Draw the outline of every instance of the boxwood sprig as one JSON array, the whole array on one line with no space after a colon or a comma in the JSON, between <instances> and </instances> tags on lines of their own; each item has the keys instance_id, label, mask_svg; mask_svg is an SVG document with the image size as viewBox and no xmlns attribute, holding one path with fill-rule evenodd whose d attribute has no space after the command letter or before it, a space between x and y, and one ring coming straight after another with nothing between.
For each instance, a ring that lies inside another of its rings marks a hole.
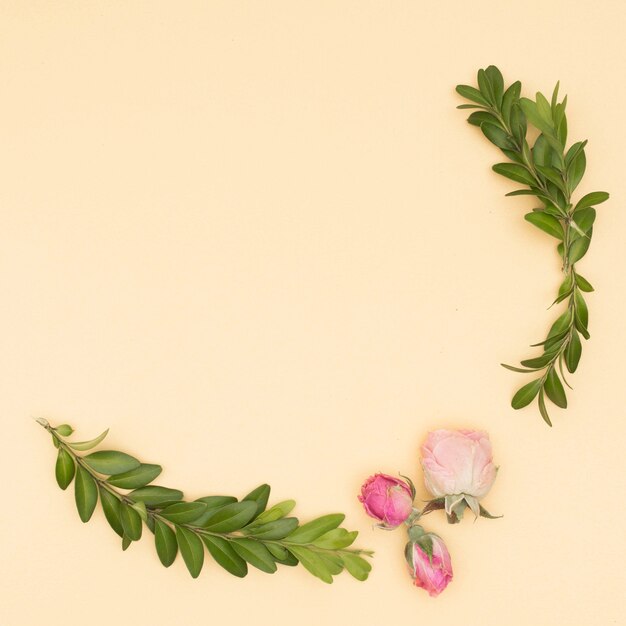
<instances>
[{"instance_id":1,"label":"boxwood sprig","mask_svg":"<svg viewBox=\"0 0 626 626\"><path fill-rule=\"evenodd\" d=\"M231 496L208 496L185 502L181 490L150 484L162 473L161 465L143 463L126 453L110 450L101 450L82 455L78 453L92 450L106 437L108 430L92 440L77 442L66 439L74 432L67 423L53 428L46 419L40 418L36 421L49 432L58 451L55 470L57 483L64 491L73 481L77 509L81 520L86 523L90 520L99 500L108 523L121 539L123 551L141 538L144 525L153 533L158 558L165 567L169 567L180 553L191 576L196 578L203 568L205 551L225 570L237 577L246 577L249 564L266 573L275 573L279 565L294 566L300 563L312 574L327 583L333 583L333 577L345 570L360 581L367 579L372 565L362 557L373 555L370 551L350 548L359 533L340 527L345 517L342 513L325 515L302 525L296 517L289 516L296 502L288 499L267 509L271 486L262 484L240 500Z\"/></svg>"},{"instance_id":2,"label":"boxwood sprig","mask_svg":"<svg viewBox=\"0 0 626 626\"><path fill-rule=\"evenodd\" d=\"M589 340L588 321L588 308L582 293L594 291L592 285L577 271L576 264L587 252L591 241L596 212L594 207L610 198L607 192L591 192L574 204L572 197L584 174L586 166L585 147L588 141L578 141L567 148L566 97L559 101L559 82L555 86L550 101L541 93L536 94L535 101L521 96L521 84L518 80L505 89L502 74L496 66L478 70L478 88L466 85L457 85L456 92L473 103L460 105L460 109L478 109L470 114L468 122L479 127L488 140L499 148L510 161L493 165L493 171L523 185L522 189L510 192L506 196L533 195L542 205L524 216L527 221L560 241L556 247L562 261L563 278L554 305L567 300L567 306L552 325L545 339L532 347L542 346L543 353L539 356L521 361L522 368L501 364L514 372L535 373L538 377L518 390L511 402L514 409L525 407L537 398L540 414L548 425L552 426L546 405L546 397L560 408L567 408L567 398L561 379L568 386L563 365L571 374L577 370L582 351L581 337ZM539 133L531 148L526 134L530 123Z\"/></svg>"}]
</instances>

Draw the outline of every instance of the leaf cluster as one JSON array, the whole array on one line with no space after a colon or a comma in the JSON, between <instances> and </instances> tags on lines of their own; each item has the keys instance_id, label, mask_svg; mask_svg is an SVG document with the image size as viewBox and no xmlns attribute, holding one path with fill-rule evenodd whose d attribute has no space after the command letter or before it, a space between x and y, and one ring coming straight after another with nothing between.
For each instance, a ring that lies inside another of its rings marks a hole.
<instances>
[{"instance_id":1,"label":"leaf cluster","mask_svg":"<svg viewBox=\"0 0 626 626\"><path fill-rule=\"evenodd\" d=\"M191 576L196 578L203 568L206 552L219 565L235 577L246 577L249 565L271 575L281 566L295 566L299 563L312 574L326 583L332 583L334 576L345 570L358 580L366 580L372 567L362 556L371 556L371 552L350 548L359 533L341 527L345 516L341 514L325 515L304 524L291 514L296 501L287 500L268 507L270 485L262 484L241 499L232 496L210 495L186 502L180 490L153 484L163 471L160 465L145 463L123 452L112 450L91 451L106 437L108 430L90 441L74 442L65 439L74 431L68 424L53 428L46 420L38 419L39 423L50 432L54 445L58 450L55 471L58 486L65 490L74 482L75 503L82 522L90 521L99 500L108 523L121 539L123 551L142 537L144 526L153 534L156 552L162 564L168 568L180 554Z\"/></svg>"},{"instance_id":2,"label":"leaf cluster","mask_svg":"<svg viewBox=\"0 0 626 626\"><path fill-rule=\"evenodd\" d=\"M554 322L545 340L535 345L543 348L542 355L520 362L523 367L503 366L516 372L533 373L538 377L517 391L512 400L513 408L518 409L528 405L537 397L539 412L547 424L551 425L545 398L560 408L567 408L567 399L563 383L569 386L564 376L564 366L571 374L577 370L582 351L581 337L589 340L588 321L588 308L582 293L594 291L592 285L576 271L575 264L587 254L592 237L597 205L607 200L609 196L607 192L593 192L585 195L576 204L571 199L580 182L586 170L585 141L578 141L567 147L568 126L566 114L567 96L559 101L559 82L549 98L538 92L534 100L521 96L521 84L518 80L505 88L503 76L496 66L478 70L477 87L459 84L455 90L473 104L459 105L460 109L475 109L468 118L469 123L479 127L488 140L500 149L509 161L492 166L495 172L524 186L511 192L507 196L529 195L537 198L539 206L525 216L526 221L558 240L557 251L561 258L564 277L553 305L566 301L567 308ZM531 147L528 137L529 125L539 132Z\"/></svg>"}]
</instances>

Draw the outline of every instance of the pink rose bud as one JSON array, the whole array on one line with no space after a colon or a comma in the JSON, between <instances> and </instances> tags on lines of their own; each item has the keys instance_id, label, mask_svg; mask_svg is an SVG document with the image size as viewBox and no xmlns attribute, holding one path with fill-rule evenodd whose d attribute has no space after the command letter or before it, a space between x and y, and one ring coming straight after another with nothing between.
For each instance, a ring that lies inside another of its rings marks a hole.
<instances>
[{"instance_id":1,"label":"pink rose bud","mask_svg":"<svg viewBox=\"0 0 626 626\"><path fill-rule=\"evenodd\" d=\"M376 519L387 528L394 528L406 521L413 511L413 499L414 495L411 488L406 482L384 474L379 473L367 479L361 489L361 494L357 498L363 503L366 513Z\"/></svg>"},{"instance_id":2,"label":"pink rose bud","mask_svg":"<svg viewBox=\"0 0 626 626\"><path fill-rule=\"evenodd\" d=\"M488 434L484 431L462 430L453 431L441 429L429 433L425 442L421 448L421 461L424 473L425 484L429 492L437 498L445 498L445 507L448 515L456 514L459 519L465 506L469 506L476 515L480 515L480 507L478 501L488 493L495 479L497 469L493 462L491 445Z\"/></svg>"},{"instance_id":3,"label":"pink rose bud","mask_svg":"<svg viewBox=\"0 0 626 626\"><path fill-rule=\"evenodd\" d=\"M416 586L424 589L433 597L438 596L447 586L453 577L450 555L444 542L440 537L432 533L426 533L416 541L408 544L407 548L407 559L412 577Z\"/></svg>"}]
</instances>

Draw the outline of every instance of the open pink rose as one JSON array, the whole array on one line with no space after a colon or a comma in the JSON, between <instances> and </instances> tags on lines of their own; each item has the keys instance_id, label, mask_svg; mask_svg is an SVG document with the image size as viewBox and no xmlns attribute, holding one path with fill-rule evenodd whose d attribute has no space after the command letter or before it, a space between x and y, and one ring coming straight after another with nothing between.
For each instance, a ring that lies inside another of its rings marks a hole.
<instances>
[{"instance_id":1,"label":"open pink rose","mask_svg":"<svg viewBox=\"0 0 626 626\"><path fill-rule=\"evenodd\" d=\"M366 513L376 519L388 528L394 528L403 523L411 514L413 507L413 497L411 488L406 482L384 474L379 473L367 479L361 489L361 494L357 498L363 503Z\"/></svg>"},{"instance_id":2,"label":"open pink rose","mask_svg":"<svg viewBox=\"0 0 626 626\"><path fill-rule=\"evenodd\" d=\"M438 596L447 586L453 577L450 555L442 539L433 533L429 533L423 538L432 541L432 557L428 556L427 552L419 545L423 540L413 543L409 565L415 586L425 589L433 597Z\"/></svg>"},{"instance_id":3,"label":"open pink rose","mask_svg":"<svg viewBox=\"0 0 626 626\"><path fill-rule=\"evenodd\" d=\"M421 448L422 462L426 487L435 497L440 497L463 494L471 497L477 501L488 493L496 477L496 467L493 462L491 445L488 434L484 431L464 430L453 431L442 429L430 432Z\"/></svg>"}]
</instances>

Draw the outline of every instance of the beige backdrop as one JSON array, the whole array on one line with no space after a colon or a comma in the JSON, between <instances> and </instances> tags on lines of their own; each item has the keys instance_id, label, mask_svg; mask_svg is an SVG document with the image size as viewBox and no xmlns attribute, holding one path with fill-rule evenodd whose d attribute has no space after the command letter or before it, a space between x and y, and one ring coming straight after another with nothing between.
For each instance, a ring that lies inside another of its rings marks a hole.
<instances>
[{"instance_id":1,"label":"beige backdrop","mask_svg":"<svg viewBox=\"0 0 626 626\"><path fill-rule=\"evenodd\" d=\"M348 2L0 1L1 390L3 496L0 623L7 626L208 624L317 625L402 623L567 626L626 624L621 599L624 577L624 275L624 25L623 2ZM344 574L328 587L301 570L282 570L272 577L254 571L242 582L210 564L194 582L179 560L168 570L161 567L148 538L124 553L99 510L87 526L79 522L71 494L55 487L53 446L31 416L75 424L82 439L111 426L109 444L165 466L163 482L196 497L208 493L243 494L263 480L273 484L273 501L296 496L301 517L345 510L348 527L360 530L359 544L377 551L371 579L362 585ZM591 251L579 267L598 289L589 297L592 338L586 345L568 411L554 410L554 429L545 427L534 408L515 413L508 405L512 393L525 379L498 366L533 354L527 345L541 339L556 312L546 310L559 283L559 264L551 240L522 220L533 201L502 196L514 187L489 170L500 154L466 121L453 88L490 63L499 64L508 80L522 79L526 93L551 89L557 78L568 95L571 138L588 138L588 170L580 191L610 190L613 200L601 207ZM485 503L502 520L448 526L435 514L426 521L448 541L456 579L436 601L411 585L402 557L403 535L374 531L355 498L362 480L376 470L409 473L426 498L418 468L418 447L429 428L479 427L490 431L501 472Z\"/></svg>"}]
</instances>

